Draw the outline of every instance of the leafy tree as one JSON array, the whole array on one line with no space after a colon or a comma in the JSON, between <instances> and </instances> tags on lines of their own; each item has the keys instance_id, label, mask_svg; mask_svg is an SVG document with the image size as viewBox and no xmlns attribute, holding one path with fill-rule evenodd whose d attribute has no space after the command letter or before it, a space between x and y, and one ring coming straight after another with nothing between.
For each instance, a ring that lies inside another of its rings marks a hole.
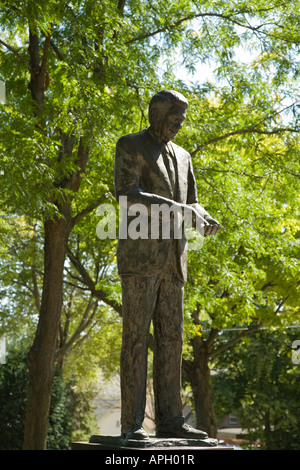
<instances>
[{"instance_id":1,"label":"leafy tree","mask_svg":"<svg viewBox=\"0 0 300 470\"><path fill-rule=\"evenodd\" d=\"M274 329L269 331L264 330L251 335L242 341L236 344L232 350L223 355L218 362L220 369L219 373L212 377L213 394L216 412L220 416L233 410L238 414L243 428L248 431L247 439L251 443L260 442L260 448L271 450L299 450L299 443L300 421L298 402L299 398L299 367L292 362L292 342L299 336L297 330L289 329L282 331ZM230 336L233 332L223 332Z\"/></svg>"},{"instance_id":2,"label":"leafy tree","mask_svg":"<svg viewBox=\"0 0 300 470\"><path fill-rule=\"evenodd\" d=\"M114 293L108 282L115 277L108 269L105 281L99 279L93 265L92 245L80 236L91 233L93 212L100 203L113 199L113 157L115 142L120 135L146 125L146 106L152 93L163 87L175 88L184 93L191 103L189 121L179 140L193 155L199 187L200 201L209 207L210 212L221 219L226 231L202 251L202 263L192 252L190 283L187 289L189 310L201 313L201 322L208 320L213 339L226 323L261 322L265 310L267 322L279 319L276 301L295 312L297 297L297 218L294 213L298 201L298 122L294 80L298 73L296 58L299 46L299 31L292 26L299 20L299 7L283 0L239 2L181 0L177 2L161 1L159 7L148 1L114 0L72 2L27 0L23 2L2 1L0 19L3 30L1 38L1 78L6 81L7 103L1 110L1 199L7 213L37 221L42 232L44 256L39 316L35 337L28 359L29 383L24 448L45 449L51 390L54 376L63 301L64 283L67 258L79 274L81 287L85 285L96 298L119 311L119 289ZM174 77L178 53L182 54L184 64L192 73L197 61L215 61L218 85L200 83L190 87ZM235 60L234 52L238 47L261 51L250 67ZM272 256L273 247L282 247L282 256ZM100 250L112 257L111 244ZM288 287L288 302L283 294L284 287ZM268 301L268 310L257 307ZM284 109L292 111L282 118ZM207 358L212 356L211 343ZM293 266L288 265L293 256Z\"/></svg>"}]
</instances>

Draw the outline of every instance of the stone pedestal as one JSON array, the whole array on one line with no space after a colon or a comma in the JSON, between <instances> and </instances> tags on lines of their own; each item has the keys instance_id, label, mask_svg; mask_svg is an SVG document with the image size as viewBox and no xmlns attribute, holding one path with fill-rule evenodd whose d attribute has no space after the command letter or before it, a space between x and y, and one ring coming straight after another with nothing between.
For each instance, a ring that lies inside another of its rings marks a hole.
<instances>
[{"instance_id":1,"label":"stone pedestal","mask_svg":"<svg viewBox=\"0 0 300 470\"><path fill-rule=\"evenodd\" d=\"M217 439L193 439L171 438L160 438L150 437L146 440L137 440L123 439L119 436L112 436L92 435L89 442L74 442L72 445L72 450L89 450L134 451L177 451L222 450L233 450L233 447L221 445L218 445Z\"/></svg>"}]
</instances>

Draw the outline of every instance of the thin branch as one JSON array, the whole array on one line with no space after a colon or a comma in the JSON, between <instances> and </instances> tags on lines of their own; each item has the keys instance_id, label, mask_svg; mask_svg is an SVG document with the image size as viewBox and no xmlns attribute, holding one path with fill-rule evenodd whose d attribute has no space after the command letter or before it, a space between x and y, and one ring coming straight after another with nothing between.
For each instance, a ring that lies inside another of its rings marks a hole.
<instances>
[{"instance_id":1,"label":"thin branch","mask_svg":"<svg viewBox=\"0 0 300 470\"><path fill-rule=\"evenodd\" d=\"M89 288L92 295L98 299L102 301L113 308L118 313L122 316L122 306L114 300L109 298L105 292L101 289L96 288L96 284L94 280L90 276L78 257L73 254L69 247L65 250L67 251L67 255L73 265L81 276L81 282Z\"/></svg>"},{"instance_id":2,"label":"thin branch","mask_svg":"<svg viewBox=\"0 0 300 470\"><path fill-rule=\"evenodd\" d=\"M288 298L290 296L288 296L282 299L281 300L278 304L278 305L274 313L275 313L276 316L277 314L283 306Z\"/></svg>"},{"instance_id":3,"label":"thin branch","mask_svg":"<svg viewBox=\"0 0 300 470\"><path fill-rule=\"evenodd\" d=\"M0 44L1 44L14 54L19 60L22 63L26 66L29 71L31 70L30 66L26 60L19 54L17 50L8 44L4 41L0 39Z\"/></svg>"},{"instance_id":4,"label":"thin branch","mask_svg":"<svg viewBox=\"0 0 300 470\"><path fill-rule=\"evenodd\" d=\"M241 129L234 131L229 132L220 136L208 140L208 141L204 142L198 146L195 150L191 152L191 156L193 156L197 153L204 147L208 145L228 138L235 135L241 135L251 133L255 133L269 135L277 134L285 132L293 132L298 133L300 129L297 127L292 128L288 127L279 127L272 130L262 130L257 128L262 124L278 115L283 113L292 108L300 102L297 101L287 106L278 111L275 111L271 114L261 119L255 124L255 123L251 126L245 129Z\"/></svg>"},{"instance_id":5,"label":"thin branch","mask_svg":"<svg viewBox=\"0 0 300 470\"><path fill-rule=\"evenodd\" d=\"M60 361L64 356L68 350L70 350L76 341L80 336L82 332L86 330L92 322L95 316L98 306L98 300L93 302L92 296L87 305L83 316L78 326L67 342L64 343L61 348L57 351L56 356L56 360ZM91 309L93 309L91 315L90 313Z\"/></svg>"},{"instance_id":6,"label":"thin branch","mask_svg":"<svg viewBox=\"0 0 300 470\"><path fill-rule=\"evenodd\" d=\"M200 174L201 179L213 189L221 198L224 204L229 211L236 217L243 220L243 217L242 217L233 210L228 203L221 192L209 181L201 175Z\"/></svg>"},{"instance_id":7,"label":"thin branch","mask_svg":"<svg viewBox=\"0 0 300 470\"><path fill-rule=\"evenodd\" d=\"M220 173L225 173L234 174L240 176L245 176L250 178L259 179L264 179L268 177L269 178L271 174L275 174L278 172L272 171L271 171L262 175L251 174L247 172L243 171L239 172L240 171L230 170L226 170L218 169L210 167L203 167L201 168L195 168L195 171L208 171ZM289 170L282 170L281 173L285 174L289 174L298 178L300 177L300 173L288 171Z\"/></svg>"},{"instance_id":8,"label":"thin branch","mask_svg":"<svg viewBox=\"0 0 300 470\"><path fill-rule=\"evenodd\" d=\"M63 61L65 60L63 55L57 46L53 41L54 40L50 39L50 44L52 48L56 54L59 60Z\"/></svg>"},{"instance_id":9,"label":"thin branch","mask_svg":"<svg viewBox=\"0 0 300 470\"><path fill-rule=\"evenodd\" d=\"M65 285L67 285L71 287L73 287L80 290L84 292L90 292L90 289L87 287L83 287L79 285L73 283L69 281L63 281ZM81 282L80 278L79 280L78 278L79 282Z\"/></svg>"},{"instance_id":10,"label":"thin branch","mask_svg":"<svg viewBox=\"0 0 300 470\"><path fill-rule=\"evenodd\" d=\"M214 342L218 336L220 332L220 330L215 328L212 328L210 331L209 336L207 340L208 350L210 351Z\"/></svg>"},{"instance_id":11,"label":"thin branch","mask_svg":"<svg viewBox=\"0 0 300 470\"><path fill-rule=\"evenodd\" d=\"M31 266L31 270L33 285L33 294L35 302L36 307L38 312L40 312L40 308L41 304L40 295L37 281L36 270L34 266Z\"/></svg>"},{"instance_id":12,"label":"thin branch","mask_svg":"<svg viewBox=\"0 0 300 470\"><path fill-rule=\"evenodd\" d=\"M190 15L183 18L177 21L172 24L167 25L154 31L137 36L127 41L126 44L130 44L147 38L152 37L160 33L176 27L183 23L183 22L197 18L197 17L206 16L206 14L197 14L195 15ZM207 14L207 15L212 16L212 15Z\"/></svg>"},{"instance_id":13,"label":"thin branch","mask_svg":"<svg viewBox=\"0 0 300 470\"><path fill-rule=\"evenodd\" d=\"M242 337L246 336L251 333L260 329L262 325L261 323L253 327L246 330L242 331L234 338L221 346L213 351L210 355L210 359L218 355L222 352L228 349L239 341Z\"/></svg>"},{"instance_id":14,"label":"thin branch","mask_svg":"<svg viewBox=\"0 0 300 470\"><path fill-rule=\"evenodd\" d=\"M75 216L73 217L72 222L72 226L75 226L80 220L91 212L96 208L103 202L109 198L109 193L106 193L97 199L92 203L82 210Z\"/></svg>"},{"instance_id":15,"label":"thin branch","mask_svg":"<svg viewBox=\"0 0 300 470\"><path fill-rule=\"evenodd\" d=\"M244 171L240 172L233 170L224 170L208 167L203 167L196 170L201 171L210 171L214 172L223 173L235 174L239 176L246 176L250 178L261 179L267 178L265 177L268 175L260 175L250 174Z\"/></svg>"},{"instance_id":16,"label":"thin branch","mask_svg":"<svg viewBox=\"0 0 300 470\"><path fill-rule=\"evenodd\" d=\"M288 128L290 127L276 128L270 131L266 130L261 130L257 129L258 124L251 127L246 129L242 129L230 132L214 138L208 140L208 141L204 142L198 146L195 150L191 152L191 156L193 156L199 152L202 148L213 143L215 143L233 136L238 135L243 135L247 134L252 133L267 135L272 135L281 133L286 132L299 132L299 128Z\"/></svg>"},{"instance_id":17,"label":"thin branch","mask_svg":"<svg viewBox=\"0 0 300 470\"><path fill-rule=\"evenodd\" d=\"M255 27L248 24L245 24L237 20L233 17L219 13L193 13L195 14L188 15L174 22L175 23L168 24L151 32L146 33L135 37L127 41L126 44L129 44L152 37L160 33L162 33L177 27L184 22L200 18L210 17L215 18L220 18L230 22L236 25L250 30L256 32L264 25L260 25ZM247 11L233 12L233 15L236 15L240 13L243 14L247 13ZM258 13L266 10L259 10L255 13ZM263 34L267 34L266 32L262 31Z\"/></svg>"},{"instance_id":18,"label":"thin branch","mask_svg":"<svg viewBox=\"0 0 300 470\"><path fill-rule=\"evenodd\" d=\"M81 136L79 142L77 153L77 158L76 163L78 168L69 175L63 175L62 179L56 183L57 187L64 188L71 190L76 193L78 190L82 179L82 175L85 171L89 156L89 148L83 136ZM61 151L59 155L59 159L61 159L63 155L70 157L73 149L75 136L74 135L68 136L64 133L62 133L62 139L61 137L62 146Z\"/></svg>"},{"instance_id":19,"label":"thin branch","mask_svg":"<svg viewBox=\"0 0 300 470\"><path fill-rule=\"evenodd\" d=\"M285 170L284 173L291 174L289 175L295 176L299 178L300 177L300 173L288 171L289 170Z\"/></svg>"},{"instance_id":20,"label":"thin branch","mask_svg":"<svg viewBox=\"0 0 300 470\"><path fill-rule=\"evenodd\" d=\"M91 323L88 330L85 330L85 334L80 336L77 340L70 348L71 350L78 349L83 342L89 337L94 328L97 323L97 320L96 320L92 323Z\"/></svg>"}]
</instances>

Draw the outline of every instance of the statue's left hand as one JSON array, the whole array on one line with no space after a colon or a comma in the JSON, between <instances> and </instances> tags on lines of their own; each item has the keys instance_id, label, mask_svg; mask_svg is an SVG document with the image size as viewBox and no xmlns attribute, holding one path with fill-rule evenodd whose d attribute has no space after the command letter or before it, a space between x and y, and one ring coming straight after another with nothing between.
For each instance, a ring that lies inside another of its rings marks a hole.
<instances>
[{"instance_id":1,"label":"statue's left hand","mask_svg":"<svg viewBox=\"0 0 300 470\"><path fill-rule=\"evenodd\" d=\"M214 235L218 233L222 228L221 224L216 220L209 216L205 216L205 221L210 225L206 225L204 229L204 236Z\"/></svg>"}]
</instances>

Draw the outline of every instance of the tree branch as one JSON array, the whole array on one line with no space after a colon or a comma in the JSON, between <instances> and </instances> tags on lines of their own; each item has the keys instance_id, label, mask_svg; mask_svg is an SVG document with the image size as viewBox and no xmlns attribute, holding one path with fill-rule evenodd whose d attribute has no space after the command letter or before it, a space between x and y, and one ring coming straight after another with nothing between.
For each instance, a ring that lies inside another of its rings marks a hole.
<instances>
[{"instance_id":1,"label":"tree branch","mask_svg":"<svg viewBox=\"0 0 300 470\"><path fill-rule=\"evenodd\" d=\"M190 15L183 18L171 24L165 26L154 31L137 36L125 42L127 43L124 44L130 44L147 38L152 37L162 32L164 32L170 29L172 29L178 26L183 22L197 18L197 17L206 16L206 14L193 14L195 15ZM213 15L208 15L211 16Z\"/></svg>"},{"instance_id":2,"label":"tree branch","mask_svg":"<svg viewBox=\"0 0 300 470\"><path fill-rule=\"evenodd\" d=\"M81 282L86 285L89 289L92 295L105 303L114 309L118 313L122 316L122 306L114 300L109 298L105 292L101 289L96 289L96 283L92 279L84 267L79 258L75 256L72 252L68 246L66 250L67 251L67 255L73 265L81 276Z\"/></svg>"},{"instance_id":3,"label":"tree branch","mask_svg":"<svg viewBox=\"0 0 300 470\"><path fill-rule=\"evenodd\" d=\"M235 135L241 135L251 133L255 133L269 135L277 134L285 132L293 132L298 133L300 129L296 126L297 127L281 127L275 128L271 130L266 130L258 129L258 127L267 121L284 112L294 107L299 102L295 102L290 105L285 107L278 111L276 111L269 115L261 119L256 123L249 127L245 129L241 129L229 132L220 136L208 140L208 141L204 142L198 146L195 150L191 152L191 156L193 156L197 153L204 147L208 145L228 138Z\"/></svg>"},{"instance_id":4,"label":"tree branch","mask_svg":"<svg viewBox=\"0 0 300 470\"><path fill-rule=\"evenodd\" d=\"M80 211L77 215L73 217L72 224L72 226L75 226L80 220L91 212L96 208L99 207L97 206L109 198L109 193L106 193L100 197L84 209Z\"/></svg>"},{"instance_id":5,"label":"tree branch","mask_svg":"<svg viewBox=\"0 0 300 470\"><path fill-rule=\"evenodd\" d=\"M26 60L20 55L16 49L8 44L4 41L0 39L0 44L1 44L5 47L17 57L19 61L25 65L30 72L30 66Z\"/></svg>"},{"instance_id":6,"label":"tree branch","mask_svg":"<svg viewBox=\"0 0 300 470\"><path fill-rule=\"evenodd\" d=\"M277 134L285 132L299 132L299 129L297 128L282 127L273 129L274 130L261 130L257 129L257 125L255 125L251 127L246 129L242 129L230 132L214 138L208 140L208 141L204 142L198 146L195 150L191 152L191 156L193 156L199 152L202 148L213 143L220 142L218 141L224 140L232 136L238 135L242 135L252 133L262 134L266 135L270 135Z\"/></svg>"},{"instance_id":7,"label":"tree branch","mask_svg":"<svg viewBox=\"0 0 300 470\"><path fill-rule=\"evenodd\" d=\"M34 32L30 29L29 32L29 44L28 48L30 57L30 62L31 72L35 72L37 76L38 75L40 70L40 62L39 43L39 39L36 33Z\"/></svg>"},{"instance_id":8,"label":"tree branch","mask_svg":"<svg viewBox=\"0 0 300 470\"><path fill-rule=\"evenodd\" d=\"M63 55L57 46L53 41L54 40L50 39L50 44L52 48L56 54L59 60L63 61L65 60Z\"/></svg>"},{"instance_id":9,"label":"tree branch","mask_svg":"<svg viewBox=\"0 0 300 470\"><path fill-rule=\"evenodd\" d=\"M244 10L232 12L232 16L226 15L219 13L214 12L200 13L196 13L188 15L170 24L166 25L151 32L146 33L135 37L127 41L126 44L129 44L152 37L160 33L165 32L169 30L177 27L184 22L200 18L210 17L215 18L220 18L224 20L228 21L236 25L250 30L256 32L258 31L264 34L268 34L263 31L259 31L263 25L256 26L254 27L236 20L233 15L252 13L254 12ZM262 11L267 11L264 9L262 10L257 10L256 14Z\"/></svg>"},{"instance_id":10,"label":"tree branch","mask_svg":"<svg viewBox=\"0 0 300 470\"><path fill-rule=\"evenodd\" d=\"M215 328L211 328L208 339L207 338L208 351L210 351L215 340L220 332L220 330Z\"/></svg>"},{"instance_id":11,"label":"tree branch","mask_svg":"<svg viewBox=\"0 0 300 470\"><path fill-rule=\"evenodd\" d=\"M219 195L227 209L236 217L243 220L244 218L242 217L233 210L223 195L211 182L207 180L204 176L200 175L201 179L209 186ZM249 220L247 223L249 224Z\"/></svg>"},{"instance_id":12,"label":"tree branch","mask_svg":"<svg viewBox=\"0 0 300 470\"><path fill-rule=\"evenodd\" d=\"M36 307L38 312L40 312L40 308L41 304L40 295L38 286L36 274L36 270L34 266L31 266L31 270L33 285L33 294L35 302Z\"/></svg>"},{"instance_id":13,"label":"tree branch","mask_svg":"<svg viewBox=\"0 0 300 470\"><path fill-rule=\"evenodd\" d=\"M84 314L78 326L75 331L69 339L68 341L63 344L59 349L56 354L56 360L59 361L63 358L67 351L70 350L83 331L85 331L92 322L95 316L98 306L98 300L93 302L91 297L88 303L85 310ZM92 311L90 315L91 309Z\"/></svg>"},{"instance_id":14,"label":"tree branch","mask_svg":"<svg viewBox=\"0 0 300 470\"><path fill-rule=\"evenodd\" d=\"M77 153L77 157L76 162L78 169L74 170L70 175L65 175L55 184L59 187L68 189L74 192L78 191L82 179L82 175L85 171L89 156L89 147L83 136L81 136L79 142ZM59 155L59 159L62 159L65 154L69 159L72 155L74 144L75 136L73 135L69 136L63 132L61 138L62 145L61 150Z\"/></svg>"},{"instance_id":15,"label":"tree branch","mask_svg":"<svg viewBox=\"0 0 300 470\"><path fill-rule=\"evenodd\" d=\"M261 179L263 179L267 176L265 175L260 175L250 174L244 171L240 172L233 170L225 170L208 167L201 167L203 168L199 168L198 171L209 171L221 173L226 173L235 174L239 176L246 176L250 178Z\"/></svg>"},{"instance_id":16,"label":"tree branch","mask_svg":"<svg viewBox=\"0 0 300 470\"><path fill-rule=\"evenodd\" d=\"M260 329L262 325L260 322L259 324L254 327L250 328L246 330L242 331L234 338L221 346L213 351L210 355L210 359L218 355L222 352L226 350L235 344L243 337L251 333Z\"/></svg>"},{"instance_id":17,"label":"tree branch","mask_svg":"<svg viewBox=\"0 0 300 470\"><path fill-rule=\"evenodd\" d=\"M127 0L119 0L118 3L117 7L120 12L123 12L124 10L125 5L126 1Z\"/></svg>"}]
</instances>

